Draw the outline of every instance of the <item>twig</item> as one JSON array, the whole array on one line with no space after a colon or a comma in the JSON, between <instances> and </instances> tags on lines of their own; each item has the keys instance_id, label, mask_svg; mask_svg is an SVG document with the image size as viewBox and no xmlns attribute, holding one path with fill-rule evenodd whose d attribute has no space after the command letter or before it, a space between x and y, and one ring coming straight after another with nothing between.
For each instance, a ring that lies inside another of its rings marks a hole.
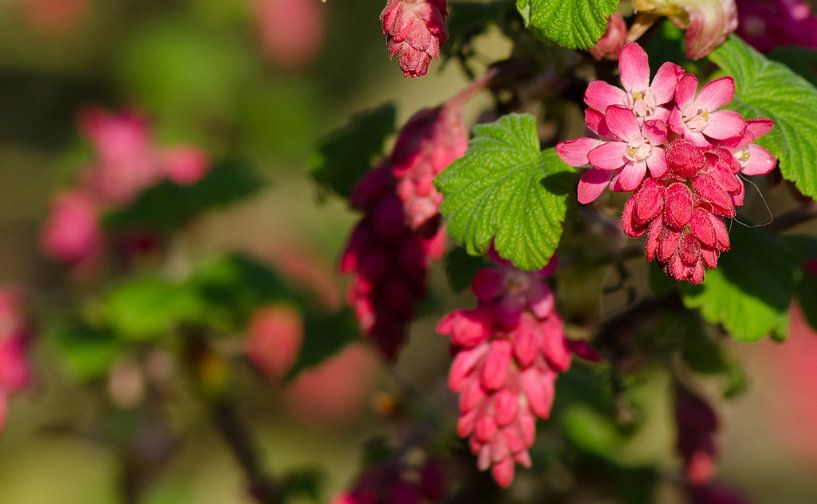
<instances>
[{"instance_id":1,"label":"twig","mask_svg":"<svg viewBox=\"0 0 817 504\"><path fill-rule=\"evenodd\" d=\"M767 230L772 233L779 233L801 224L805 223L817 217L817 206L812 202L785 213L776 218L772 223L767 226Z\"/></svg>"}]
</instances>

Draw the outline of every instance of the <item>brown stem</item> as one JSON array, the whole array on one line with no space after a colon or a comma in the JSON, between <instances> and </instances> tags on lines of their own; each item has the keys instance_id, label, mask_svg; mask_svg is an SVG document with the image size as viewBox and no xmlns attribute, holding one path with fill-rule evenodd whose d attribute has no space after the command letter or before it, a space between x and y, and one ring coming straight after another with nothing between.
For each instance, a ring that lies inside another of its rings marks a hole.
<instances>
[{"instance_id":1,"label":"brown stem","mask_svg":"<svg viewBox=\"0 0 817 504\"><path fill-rule=\"evenodd\" d=\"M242 421L235 405L229 396L229 387L225 385L224 373L220 373L217 368L228 365L209 345L204 334L204 329L196 327L186 329L186 355L190 369L201 398L205 401L209 415L216 429L243 471L248 482L250 494L261 504L277 504L282 502L279 489L273 477L264 470L250 430Z\"/></svg>"},{"instance_id":2,"label":"brown stem","mask_svg":"<svg viewBox=\"0 0 817 504\"><path fill-rule=\"evenodd\" d=\"M767 230L772 233L780 233L796 226L808 222L817 217L817 205L812 201L807 204L782 214L774 219L774 221L767 226Z\"/></svg>"}]
</instances>

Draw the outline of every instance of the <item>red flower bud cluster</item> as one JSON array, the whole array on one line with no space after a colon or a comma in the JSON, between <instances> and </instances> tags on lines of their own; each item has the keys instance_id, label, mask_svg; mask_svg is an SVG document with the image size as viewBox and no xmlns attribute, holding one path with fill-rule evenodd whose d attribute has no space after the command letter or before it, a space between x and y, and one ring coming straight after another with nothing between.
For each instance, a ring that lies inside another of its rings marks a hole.
<instances>
[{"instance_id":1,"label":"red flower bud cluster","mask_svg":"<svg viewBox=\"0 0 817 504\"><path fill-rule=\"evenodd\" d=\"M730 249L729 235L723 217L735 217L735 204L742 204L744 185L738 177L741 167L728 150L716 147L705 149L697 147L688 140L678 139L669 144L667 151L668 172L660 178L648 178L633 194L624 207L622 221L625 233L635 238L647 233L646 258L662 263L666 273L677 280L687 280L694 284L703 282L705 268L716 268L719 254Z\"/></svg>"},{"instance_id":2,"label":"red flower bud cluster","mask_svg":"<svg viewBox=\"0 0 817 504\"><path fill-rule=\"evenodd\" d=\"M390 57L397 56L404 75L408 77L420 77L426 75L431 59L439 59L440 47L444 44L447 37L444 19L447 15L446 0L389 0L381 14L382 30L387 36L387 43Z\"/></svg>"},{"instance_id":3,"label":"red flower bud cluster","mask_svg":"<svg viewBox=\"0 0 817 504\"><path fill-rule=\"evenodd\" d=\"M529 467L531 462L528 450L534 442L536 418L548 418L554 395L554 383L559 374L568 369L571 359L568 343L564 336L562 322L555 310L553 295L546 281L554 269L554 263L537 272L523 272L502 260L497 266L483 269L473 278L472 289L480 301L475 309L456 311L446 316L436 328L439 333L450 336L455 356L449 375L449 388L459 395L458 435L468 439L471 450L478 458L478 467L482 470L492 469L493 477L500 486L507 487L513 481L516 463Z\"/></svg>"}]
</instances>

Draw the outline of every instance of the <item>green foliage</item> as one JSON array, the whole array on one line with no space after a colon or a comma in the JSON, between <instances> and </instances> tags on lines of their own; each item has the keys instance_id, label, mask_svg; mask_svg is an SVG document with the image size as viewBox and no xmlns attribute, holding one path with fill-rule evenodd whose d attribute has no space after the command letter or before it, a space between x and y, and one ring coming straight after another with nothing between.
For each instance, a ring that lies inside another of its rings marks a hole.
<instances>
[{"instance_id":1,"label":"green foliage","mask_svg":"<svg viewBox=\"0 0 817 504\"><path fill-rule=\"evenodd\" d=\"M105 328L98 328L81 322L79 323L69 323L56 326L49 332L49 341L53 342L63 366L68 373L79 381L92 381L105 377L110 368L122 354L125 348L114 332Z\"/></svg>"},{"instance_id":2,"label":"green foliage","mask_svg":"<svg viewBox=\"0 0 817 504\"><path fill-rule=\"evenodd\" d=\"M107 214L104 219L105 226L110 229L133 228L144 228L169 233L207 210L226 205L251 196L262 187L263 181L247 163L233 160L228 160L217 163L199 182L188 186L180 185L166 180L144 191L129 205L123 209Z\"/></svg>"},{"instance_id":3,"label":"green foliage","mask_svg":"<svg viewBox=\"0 0 817 504\"><path fill-rule=\"evenodd\" d=\"M321 141L311 161L312 174L317 183L327 191L332 191L341 196L348 197L360 177L370 169L373 159L382 152L384 142L389 135L395 131L396 109L393 103L386 103L376 108L360 112L352 116L348 124L341 129L332 133Z\"/></svg>"},{"instance_id":4,"label":"green foliage","mask_svg":"<svg viewBox=\"0 0 817 504\"><path fill-rule=\"evenodd\" d=\"M450 5L450 12L446 23L449 36L441 49L442 54L447 58L460 53L468 45L472 38L484 32L487 27L498 19L508 4L504 1L484 2L458 2Z\"/></svg>"},{"instance_id":5,"label":"green foliage","mask_svg":"<svg viewBox=\"0 0 817 504\"><path fill-rule=\"evenodd\" d=\"M783 64L793 71L800 75L814 86L817 86L817 51L808 48L796 46L787 46L783 47L779 47L766 54L767 57Z\"/></svg>"},{"instance_id":6,"label":"green foliage","mask_svg":"<svg viewBox=\"0 0 817 504\"><path fill-rule=\"evenodd\" d=\"M810 326L817 329L817 277L812 272L806 271L801 274L796 286L796 296L802 312L803 316ZM790 235L783 238L795 252L800 262L817 259L817 237L805 235Z\"/></svg>"},{"instance_id":7,"label":"green foliage","mask_svg":"<svg viewBox=\"0 0 817 504\"><path fill-rule=\"evenodd\" d=\"M540 37L552 41L561 46L573 49L588 49L593 47L603 35L606 30L609 17L618 10L619 0L516 0L516 6L529 30Z\"/></svg>"},{"instance_id":8,"label":"green foliage","mask_svg":"<svg viewBox=\"0 0 817 504\"><path fill-rule=\"evenodd\" d=\"M812 198L817 197L817 172L814 168L814 162L817 157L817 124L814 120L813 111L817 109L817 89L782 63L771 61L736 37L732 36L719 48L708 57L727 73L734 77L737 88L733 107L748 118L769 117L776 122L775 128L756 143L766 147L779 158L781 172L784 178L793 182L802 193Z\"/></svg>"},{"instance_id":9,"label":"green foliage","mask_svg":"<svg viewBox=\"0 0 817 504\"><path fill-rule=\"evenodd\" d=\"M132 340L140 340L157 339L166 336L180 324L186 322L194 322L201 319L206 308L192 290L185 285L181 285L159 278L136 278L120 285L109 292L104 302L104 313L106 324L122 338Z\"/></svg>"},{"instance_id":10,"label":"green foliage","mask_svg":"<svg viewBox=\"0 0 817 504\"><path fill-rule=\"evenodd\" d=\"M461 291L469 287L474 276L480 269L488 265L488 263L484 258L470 255L466 251L461 248L454 248L445 256L445 269L450 287L456 292Z\"/></svg>"},{"instance_id":11,"label":"green foliage","mask_svg":"<svg viewBox=\"0 0 817 504\"><path fill-rule=\"evenodd\" d=\"M445 218L449 235L472 255L485 255L492 242L501 256L512 261L519 268L533 270L544 267L552 256L560 240L569 201L573 200L575 179L573 170L560 160L552 148L540 153L535 117L529 115L509 114L490 124L478 125L465 155L453 163L435 179L435 184L445 197L440 211Z\"/></svg>"},{"instance_id":12,"label":"green foliage","mask_svg":"<svg viewBox=\"0 0 817 504\"><path fill-rule=\"evenodd\" d=\"M785 338L788 326L788 310L794 291L795 280L798 274L798 261L791 248L784 242L763 231L744 229L736 226L731 233L732 249L720 257L718 268L707 272L705 282L698 286L684 284L680 286L684 304L689 308L698 308L705 319L714 324L721 324L736 341L755 341L767 336Z\"/></svg>"}]
</instances>

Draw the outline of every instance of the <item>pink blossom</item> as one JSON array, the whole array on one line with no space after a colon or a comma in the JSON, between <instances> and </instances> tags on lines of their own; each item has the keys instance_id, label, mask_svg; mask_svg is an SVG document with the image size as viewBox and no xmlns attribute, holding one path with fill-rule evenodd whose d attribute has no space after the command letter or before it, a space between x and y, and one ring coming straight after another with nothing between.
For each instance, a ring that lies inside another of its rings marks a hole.
<instances>
[{"instance_id":1,"label":"pink blossom","mask_svg":"<svg viewBox=\"0 0 817 504\"><path fill-rule=\"evenodd\" d=\"M158 161L165 176L175 183L181 185L192 185L198 182L208 171L210 167L210 161L208 156L204 152L194 146L179 145L159 151L159 157Z\"/></svg>"},{"instance_id":2,"label":"pink blossom","mask_svg":"<svg viewBox=\"0 0 817 504\"><path fill-rule=\"evenodd\" d=\"M41 240L42 247L49 257L57 261L69 263L78 263L93 256L99 252L102 240L99 225L96 207L90 198L78 192L67 192L57 195L52 204L51 214L42 231Z\"/></svg>"},{"instance_id":3,"label":"pink blossom","mask_svg":"<svg viewBox=\"0 0 817 504\"><path fill-rule=\"evenodd\" d=\"M494 478L500 486L507 487L513 482L516 463L529 468L531 461L528 451L534 442L536 418L548 418L553 399L555 379L570 366L569 345L564 336L562 323L553 307L553 296L546 282L556 264L537 272L523 272L501 261L497 266L483 269L473 278L472 289L480 302L475 309L454 311L442 319L436 328L439 333L450 337L455 356L449 374L449 388L459 395L458 435L467 438L480 470L491 469Z\"/></svg>"},{"instance_id":4,"label":"pink blossom","mask_svg":"<svg viewBox=\"0 0 817 504\"><path fill-rule=\"evenodd\" d=\"M390 57L397 56L404 74L408 77L420 77L426 75L431 59L439 59L440 47L444 44L447 37L445 18L447 14L446 0L389 0L381 14L382 30L387 36L387 41Z\"/></svg>"},{"instance_id":5,"label":"pink blossom","mask_svg":"<svg viewBox=\"0 0 817 504\"><path fill-rule=\"evenodd\" d=\"M687 74L678 83L675 93L676 106L673 110L669 120L669 125L672 131L691 141L699 147L705 147L711 144L711 140L720 141L742 136L746 123L742 116L736 112L729 110L718 110L733 100L735 89L734 80L729 76L716 79L708 83L696 94L698 86L698 80L693 74Z\"/></svg>"},{"instance_id":6,"label":"pink blossom","mask_svg":"<svg viewBox=\"0 0 817 504\"><path fill-rule=\"evenodd\" d=\"M88 0L20 0L20 7L27 22L32 28L40 32L52 34L66 31L76 26L88 10L89 4Z\"/></svg>"},{"instance_id":7,"label":"pink blossom","mask_svg":"<svg viewBox=\"0 0 817 504\"><path fill-rule=\"evenodd\" d=\"M311 0L255 0L255 14L257 27L264 53L274 64L289 69L299 69L312 63L318 55L325 35L324 9L319 1Z\"/></svg>"},{"instance_id":8,"label":"pink blossom","mask_svg":"<svg viewBox=\"0 0 817 504\"><path fill-rule=\"evenodd\" d=\"M276 381L283 377L296 361L301 348L303 336L303 325L300 315L295 309L285 306L270 306L255 310L250 320L244 345L246 353L251 362L267 375L271 380Z\"/></svg>"},{"instance_id":9,"label":"pink blossom","mask_svg":"<svg viewBox=\"0 0 817 504\"><path fill-rule=\"evenodd\" d=\"M778 160L765 148L753 143L757 139L769 132L774 126L774 122L768 118L747 120L744 134L732 140L723 143L730 151L741 166L741 173L751 176L766 174L775 168Z\"/></svg>"},{"instance_id":10,"label":"pink blossom","mask_svg":"<svg viewBox=\"0 0 817 504\"><path fill-rule=\"evenodd\" d=\"M623 90L600 80L590 82L585 95L585 103L591 108L603 113L612 105L617 105L632 109L635 114L640 120L649 119L666 119L669 115L669 110L663 106L672 101L676 86L684 71L673 63L667 62L661 65L650 84L650 70L647 53L636 43L630 42L625 45L621 53L618 63Z\"/></svg>"},{"instance_id":11,"label":"pink blossom","mask_svg":"<svg viewBox=\"0 0 817 504\"><path fill-rule=\"evenodd\" d=\"M0 430L4 426L8 398L12 395L20 392L27 388L31 379L31 372L27 353L27 349L30 337L28 324L23 311L23 304L20 296L4 288L0 293Z\"/></svg>"},{"instance_id":12,"label":"pink blossom","mask_svg":"<svg viewBox=\"0 0 817 504\"><path fill-rule=\"evenodd\" d=\"M397 182L397 194L403 202L404 209L409 227L416 230L428 225L435 226L433 220L439 218L439 210L443 197L433 186L433 179L453 162L465 153L468 143L468 133L463 122L460 101L454 100L443 106L422 110L414 115L402 129L391 156L392 169Z\"/></svg>"},{"instance_id":13,"label":"pink blossom","mask_svg":"<svg viewBox=\"0 0 817 504\"><path fill-rule=\"evenodd\" d=\"M668 16L676 26L687 30L685 38L687 58L698 59L704 57L724 42L729 34L735 31L738 25L738 13L735 4L735 0L634 0L633 5L636 11Z\"/></svg>"},{"instance_id":14,"label":"pink blossom","mask_svg":"<svg viewBox=\"0 0 817 504\"><path fill-rule=\"evenodd\" d=\"M738 32L742 38L759 50L765 52L781 46L796 45L811 48L817 48L817 17L813 13L810 5L805 0L737 0L739 21Z\"/></svg>"},{"instance_id":15,"label":"pink blossom","mask_svg":"<svg viewBox=\"0 0 817 504\"><path fill-rule=\"evenodd\" d=\"M618 60L625 44L627 35L627 27L621 15L616 12L610 17L605 33L599 41L590 51L591 55L597 60L607 59Z\"/></svg>"}]
</instances>

